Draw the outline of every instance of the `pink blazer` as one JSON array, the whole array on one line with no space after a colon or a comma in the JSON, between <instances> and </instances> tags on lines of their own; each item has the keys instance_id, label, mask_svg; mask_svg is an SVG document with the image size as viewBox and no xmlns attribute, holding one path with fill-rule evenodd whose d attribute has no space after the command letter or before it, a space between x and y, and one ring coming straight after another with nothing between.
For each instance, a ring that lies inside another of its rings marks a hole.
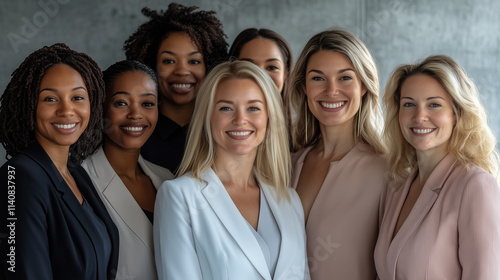
<instances>
[{"instance_id":1,"label":"pink blazer","mask_svg":"<svg viewBox=\"0 0 500 280\"><path fill-rule=\"evenodd\" d=\"M387 167L385 157L376 154L365 144L360 142L339 161L332 162L319 192L312 206L306 224L308 263L312 280L337 279L362 280L375 279L376 275L373 254L384 209L384 198L387 184L386 175ZM296 188L305 158L312 147L308 147L297 152L293 157L292 187Z\"/></svg>"},{"instance_id":2,"label":"pink blazer","mask_svg":"<svg viewBox=\"0 0 500 280\"><path fill-rule=\"evenodd\" d=\"M396 222L412 181L419 169L415 169L403 185L392 185L388 190L386 207L374 255L377 272L381 280L392 279L500 279L500 187L492 175L475 166L471 166L469 170L459 164L452 155L447 155L436 167L427 180L418 199L408 217L401 227L396 236L392 239Z\"/></svg>"}]
</instances>

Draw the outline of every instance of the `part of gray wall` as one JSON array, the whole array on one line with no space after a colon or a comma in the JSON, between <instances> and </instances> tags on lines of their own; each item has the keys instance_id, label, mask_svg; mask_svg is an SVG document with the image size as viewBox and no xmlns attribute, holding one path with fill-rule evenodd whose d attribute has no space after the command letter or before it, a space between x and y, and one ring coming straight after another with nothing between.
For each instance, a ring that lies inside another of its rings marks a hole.
<instances>
[{"instance_id":1,"label":"part of gray wall","mask_svg":"<svg viewBox=\"0 0 500 280\"><path fill-rule=\"evenodd\" d=\"M412 62L433 54L447 54L463 66L476 83L489 114L489 121L496 135L500 135L500 97L497 93L500 88L500 17L500 1L492 0L310 0L217 0L210 1L194 0L177 0L182 4L195 5L205 10L216 10L223 24L230 45L240 30L250 27L265 27L276 31L291 43L294 58L298 57L303 46L310 37L316 33L332 27L341 27L358 35L372 52L378 65L382 90L391 71L399 64ZM14 1L0 0L0 62L0 94L5 89L11 74L27 55L43 46L62 41L74 49L88 54L96 60L103 69L115 62L124 59L123 43L146 19L139 10L146 6L155 9L166 9L170 1L151 0L145 1L123 0L119 1L93 0L18 0ZM0 147L0 165L5 161L5 151Z\"/></svg>"}]
</instances>

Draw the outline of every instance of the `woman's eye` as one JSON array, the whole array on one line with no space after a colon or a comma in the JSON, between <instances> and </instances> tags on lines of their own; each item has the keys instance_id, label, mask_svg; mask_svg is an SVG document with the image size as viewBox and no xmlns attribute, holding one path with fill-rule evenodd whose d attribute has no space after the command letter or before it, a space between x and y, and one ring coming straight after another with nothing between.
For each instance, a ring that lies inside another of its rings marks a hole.
<instances>
[{"instance_id":1,"label":"woman's eye","mask_svg":"<svg viewBox=\"0 0 500 280\"><path fill-rule=\"evenodd\" d=\"M199 60L192 60L188 63L192 64L196 64L194 65L199 64L202 62Z\"/></svg>"},{"instance_id":2,"label":"woman's eye","mask_svg":"<svg viewBox=\"0 0 500 280\"><path fill-rule=\"evenodd\" d=\"M415 104L411 103L406 102L408 103L403 103L403 107L413 107L414 105Z\"/></svg>"},{"instance_id":3,"label":"woman's eye","mask_svg":"<svg viewBox=\"0 0 500 280\"><path fill-rule=\"evenodd\" d=\"M165 59L161 62L163 62L163 64L172 64L175 62L173 60L169 59Z\"/></svg>"},{"instance_id":4,"label":"woman's eye","mask_svg":"<svg viewBox=\"0 0 500 280\"><path fill-rule=\"evenodd\" d=\"M86 99L82 96L75 96L73 99L77 101L83 100Z\"/></svg>"},{"instance_id":5,"label":"woman's eye","mask_svg":"<svg viewBox=\"0 0 500 280\"><path fill-rule=\"evenodd\" d=\"M127 104L125 101L121 100L116 100L118 101L114 101L113 104L116 108L117 107L126 106Z\"/></svg>"},{"instance_id":6,"label":"woman's eye","mask_svg":"<svg viewBox=\"0 0 500 280\"><path fill-rule=\"evenodd\" d=\"M430 104L430 107L437 108L437 107L441 107L441 105L437 103L434 103Z\"/></svg>"},{"instance_id":7,"label":"woman's eye","mask_svg":"<svg viewBox=\"0 0 500 280\"><path fill-rule=\"evenodd\" d=\"M153 107L157 105L153 102L145 102L144 101L143 106L148 107Z\"/></svg>"},{"instance_id":8,"label":"woman's eye","mask_svg":"<svg viewBox=\"0 0 500 280\"><path fill-rule=\"evenodd\" d=\"M260 108L258 107L251 107L250 106L249 111L260 111Z\"/></svg>"},{"instance_id":9,"label":"woman's eye","mask_svg":"<svg viewBox=\"0 0 500 280\"><path fill-rule=\"evenodd\" d=\"M221 111L229 111L232 110L228 107L222 107L218 110Z\"/></svg>"},{"instance_id":10,"label":"woman's eye","mask_svg":"<svg viewBox=\"0 0 500 280\"><path fill-rule=\"evenodd\" d=\"M56 100L56 98L52 97L45 97L43 100L43 101L48 102L55 102Z\"/></svg>"},{"instance_id":11,"label":"woman's eye","mask_svg":"<svg viewBox=\"0 0 500 280\"><path fill-rule=\"evenodd\" d=\"M275 66L268 66L266 69L270 71L278 70L279 68Z\"/></svg>"},{"instance_id":12,"label":"woman's eye","mask_svg":"<svg viewBox=\"0 0 500 280\"><path fill-rule=\"evenodd\" d=\"M344 80L352 80L352 77L348 76L343 76L339 79Z\"/></svg>"},{"instance_id":13,"label":"woman's eye","mask_svg":"<svg viewBox=\"0 0 500 280\"><path fill-rule=\"evenodd\" d=\"M313 77L312 80L316 81L320 81L325 80L321 77Z\"/></svg>"}]
</instances>

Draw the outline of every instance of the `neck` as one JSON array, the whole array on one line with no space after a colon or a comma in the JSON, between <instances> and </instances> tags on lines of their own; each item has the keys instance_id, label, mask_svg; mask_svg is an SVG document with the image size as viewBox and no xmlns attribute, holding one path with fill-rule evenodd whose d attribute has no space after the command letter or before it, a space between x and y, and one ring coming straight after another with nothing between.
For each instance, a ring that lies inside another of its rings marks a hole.
<instances>
[{"instance_id":1,"label":"neck","mask_svg":"<svg viewBox=\"0 0 500 280\"><path fill-rule=\"evenodd\" d=\"M39 143L50 158L53 163L59 171L61 174L69 172L67 167L68 163L69 151L70 146L66 146L54 145L42 139L37 139L38 143Z\"/></svg>"},{"instance_id":2,"label":"neck","mask_svg":"<svg viewBox=\"0 0 500 280\"><path fill-rule=\"evenodd\" d=\"M245 189L251 186L255 186L256 184L253 174L253 167L255 159L256 153L253 153L253 155L244 155L236 157L235 156L229 157L217 155L217 152L212 168L219 178L224 185L238 186Z\"/></svg>"},{"instance_id":3,"label":"neck","mask_svg":"<svg viewBox=\"0 0 500 280\"><path fill-rule=\"evenodd\" d=\"M185 126L190 122L194 109L194 101L187 104L181 105L174 104L170 103L166 100L162 99L161 101L160 112L163 115L167 117L176 123L181 126Z\"/></svg>"},{"instance_id":4,"label":"neck","mask_svg":"<svg viewBox=\"0 0 500 280\"><path fill-rule=\"evenodd\" d=\"M103 150L105 154L107 159L114 170L118 176L122 177L123 176L134 179L135 178L142 174L138 164L138 160L140 153L140 149L123 149L119 147L113 142L109 138L105 137L103 145Z\"/></svg>"},{"instance_id":5,"label":"neck","mask_svg":"<svg viewBox=\"0 0 500 280\"><path fill-rule=\"evenodd\" d=\"M354 139L354 130L353 126L348 127L336 126L332 126L328 127L320 124L321 134L321 138L319 142L316 146L319 150L321 154L325 159L329 158L334 161L342 159L344 155L348 153L356 144L358 140Z\"/></svg>"},{"instance_id":6,"label":"neck","mask_svg":"<svg viewBox=\"0 0 500 280\"><path fill-rule=\"evenodd\" d=\"M418 175L420 179L421 184L425 184L426 181L432 172L439 163L447 154L448 153L438 153L431 151L417 151L417 161L419 173Z\"/></svg>"}]
</instances>

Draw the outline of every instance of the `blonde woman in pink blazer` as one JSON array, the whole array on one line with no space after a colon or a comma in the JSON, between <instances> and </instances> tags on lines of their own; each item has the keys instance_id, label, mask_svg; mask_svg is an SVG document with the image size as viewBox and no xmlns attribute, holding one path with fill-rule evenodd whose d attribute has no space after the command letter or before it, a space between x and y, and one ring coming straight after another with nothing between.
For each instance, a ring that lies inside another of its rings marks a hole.
<instances>
[{"instance_id":1,"label":"blonde woman in pink blazer","mask_svg":"<svg viewBox=\"0 0 500 280\"><path fill-rule=\"evenodd\" d=\"M374 61L368 50L356 36L343 30L334 29L322 32L312 37L304 48L291 75L291 90L290 94L296 115L292 128L294 149L292 183L302 201L306 219L307 246L309 267L312 279L347 279L352 280L375 279L376 275L373 254L384 206L383 199L387 183L386 174L385 146L381 143L379 130L383 125L378 103L379 89L378 76Z\"/></svg>"},{"instance_id":2,"label":"blonde woman in pink blazer","mask_svg":"<svg viewBox=\"0 0 500 280\"><path fill-rule=\"evenodd\" d=\"M394 71L387 84L383 102L386 108L386 123L385 130L391 150L388 155L389 168L393 181L388 189L387 202L375 253L375 261L379 279L500 279L500 188L496 177L498 170L498 154L495 148L496 140L487 125L485 110L480 103L477 91L473 83L459 65L448 56L431 56L420 63L400 66Z\"/></svg>"}]
</instances>

